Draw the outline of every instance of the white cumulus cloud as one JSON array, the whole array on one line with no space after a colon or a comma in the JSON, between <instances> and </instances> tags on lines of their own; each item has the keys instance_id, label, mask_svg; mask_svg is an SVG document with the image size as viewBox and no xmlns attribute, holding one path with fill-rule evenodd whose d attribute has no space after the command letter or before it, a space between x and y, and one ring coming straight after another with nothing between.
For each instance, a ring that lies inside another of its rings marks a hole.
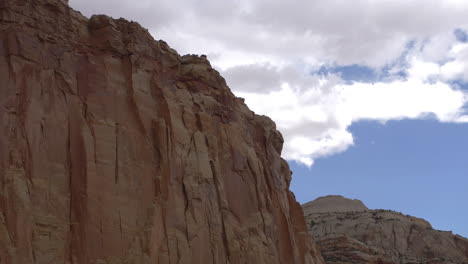
<instances>
[{"instance_id":1,"label":"white cumulus cloud","mask_svg":"<svg viewBox=\"0 0 468 264\"><path fill-rule=\"evenodd\" d=\"M71 5L85 14L104 13L137 21L150 30L156 39L163 39L181 53L207 54L212 63L226 78L230 87L238 96L246 98L247 104L257 113L269 115L277 124L285 139L283 154L285 158L298 161L311 166L316 158L331 155L345 150L353 144L353 135L347 130L351 124L360 120L384 121L411 118L435 118L442 122L468 122L468 116L465 112L467 96L457 83L468 82L468 44L458 41L453 31L468 29L468 1L448 0L317 0L313 1L251 0L222 1L212 0L151 1L105 0L70 0ZM323 66L332 67L359 65L377 72L380 77L370 82L347 80L338 73L319 73Z\"/></svg>"},{"instance_id":2,"label":"white cumulus cloud","mask_svg":"<svg viewBox=\"0 0 468 264\"><path fill-rule=\"evenodd\" d=\"M423 63L418 63L410 69L412 74L406 79L387 82L367 83L355 82L351 84L340 82L334 77L326 79L317 80L309 76L304 76L303 84L310 80L310 88L305 84L306 89L294 89L288 84L299 81L295 79L282 79L283 84L280 90L273 90L268 94L252 92L238 92L238 95L246 99L247 104L260 113L268 115L277 122L279 130L283 132L286 142L283 154L285 158L299 161L310 166L315 158L331 155L345 150L353 144L353 138L347 129L354 122L361 120L369 120L384 121L411 118L424 118L431 115L443 122L460 122L465 120L462 109L466 102L466 96L464 92L453 88L446 83L440 81L430 82L426 81L427 76L419 73L418 67L428 67Z\"/></svg>"}]
</instances>

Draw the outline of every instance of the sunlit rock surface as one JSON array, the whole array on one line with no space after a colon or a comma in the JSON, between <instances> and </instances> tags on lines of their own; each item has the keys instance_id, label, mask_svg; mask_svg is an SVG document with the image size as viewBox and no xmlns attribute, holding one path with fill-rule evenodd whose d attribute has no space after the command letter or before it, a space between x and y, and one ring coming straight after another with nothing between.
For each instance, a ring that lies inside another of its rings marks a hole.
<instances>
[{"instance_id":1,"label":"sunlit rock surface","mask_svg":"<svg viewBox=\"0 0 468 264\"><path fill-rule=\"evenodd\" d=\"M88 19L68 7L67 1L39 0L0 0L0 264L53 263L174 263L324 263L307 231L302 209L288 189L291 177L287 163L280 158L283 140L270 118L255 115L241 100L233 95L219 73L211 67L205 56L180 56L163 41L155 41L146 30L136 23L100 15Z\"/></svg>"}]
</instances>

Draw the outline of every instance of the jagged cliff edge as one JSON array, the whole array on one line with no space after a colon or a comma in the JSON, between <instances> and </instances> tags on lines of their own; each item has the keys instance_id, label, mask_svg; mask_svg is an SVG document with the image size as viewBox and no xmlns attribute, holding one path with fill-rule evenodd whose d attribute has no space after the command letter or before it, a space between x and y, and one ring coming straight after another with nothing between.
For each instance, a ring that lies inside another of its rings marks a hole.
<instances>
[{"instance_id":1,"label":"jagged cliff edge","mask_svg":"<svg viewBox=\"0 0 468 264\"><path fill-rule=\"evenodd\" d=\"M283 140L270 118L254 115L241 100L232 94L224 80L203 56L180 56L163 41L154 41L148 32L136 23L99 15L88 19L68 7L67 1L41 0L0 0L0 263L318 263L322 263L321 257L307 232L302 210L288 189L291 175L287 164L280 156Z\"/></svg>"}]
</instances>

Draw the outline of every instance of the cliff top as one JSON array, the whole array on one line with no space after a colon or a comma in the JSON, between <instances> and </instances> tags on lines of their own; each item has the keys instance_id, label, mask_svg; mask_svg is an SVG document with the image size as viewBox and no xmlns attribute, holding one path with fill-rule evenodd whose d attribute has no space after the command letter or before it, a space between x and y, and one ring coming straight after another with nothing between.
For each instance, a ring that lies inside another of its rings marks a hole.
<instances>
[{"instance_id":1,"label":"cliff top","mask_svg":"<svg viewBox=\"0 0 468 264\"><path fill-rule=\"evenodd\" d=\"M307 214L314 213L341 212L365 211L369 210L362 201L355 199L349 199L339 195L330 195L328 196L320 197L313 201L307 203L303 205L304 210Z\"/></svg>"}]
</instances>

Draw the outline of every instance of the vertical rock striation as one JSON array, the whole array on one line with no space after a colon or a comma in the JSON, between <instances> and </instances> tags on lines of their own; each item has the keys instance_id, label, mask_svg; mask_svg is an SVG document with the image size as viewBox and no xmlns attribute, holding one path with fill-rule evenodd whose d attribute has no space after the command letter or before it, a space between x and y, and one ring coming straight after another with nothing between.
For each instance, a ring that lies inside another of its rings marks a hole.
<instances>
[{"instance_id":1,"label":"vertical rock striation","mask_svg":"<svg viewBox=\"0 0 468 264\"><path fill-rule=\"evenodd\" d=\"M210 65L204 56L180 56L163 41L154 41L148 32L136 23L99 15L88 19L69 8L66 0L0 0L0 264L42 263L257 263L322 263L322 259L307 231L301 208L288 189L291 175L287 164L280 156L283 140L270 118L254 115L243 102L232 94L222 77Z\"/></svg>"}]
</instances>

